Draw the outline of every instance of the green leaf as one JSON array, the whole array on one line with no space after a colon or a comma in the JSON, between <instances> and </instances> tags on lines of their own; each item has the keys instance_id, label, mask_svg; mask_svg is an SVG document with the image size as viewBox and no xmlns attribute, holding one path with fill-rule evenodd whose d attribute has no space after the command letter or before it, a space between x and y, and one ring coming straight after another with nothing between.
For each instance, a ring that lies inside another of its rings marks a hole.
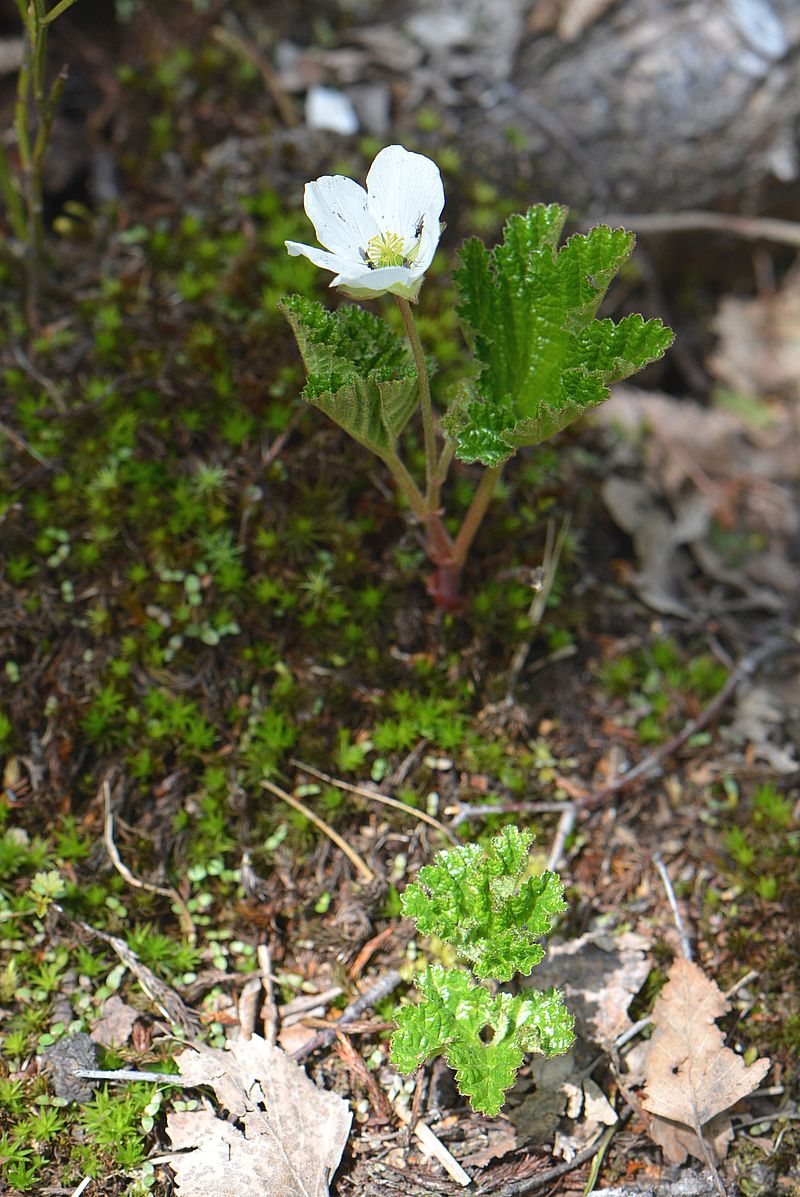
<instances>
[{"instance_id":1,"label":"green leaf","mask_svg":"<svg viewBox=\"0 0 800 1197\"><path fill-rule=\"evenodd\" d=\"M658 320L645 321L639 316L626 317L616 326L611 320L595 321L595 315L610 283L632 252L635 237L625 230L598 226L588 233L573 235L559 251L556 245L567 215L566 208L537 206L507 222L502 243L489 252L479 240L466 242L455 278L460 295L459 316L479 367L478 377L462 391L447 413L444 425L457 444L457 457L496 466L523 445L540 443L607 398L608 386L663 355L673 336Z\"/></svg>"},{"instance_id":2,"label":"green leaf","mask_svg":"<svg viewBox=\"0 0 800 1197\"><path fill-rule=\"evenodd\" d=\"M391 451L417 404L418 382L415 369L405 344L385 323L362 308L350 305L331 312L318 302L301 296L291 296L279 305L292 328L308 373L308 380L302 397L320 409L360 443L382 458Z\"/></svg>"},{"instance_id":3,"label":"green leaf","mask_svg":"<svg viewBox=\"0 0 800 1197\"><path fill-rule=\"evenodd\" d=\"M433 934L452 945L468 960L477 976L507 981L517 972L527 975L542 958L543 950L537 940L549 932L557 915L566 909L561 882L555 873L548 872L524 879L532 835L509 825L493 838L487 853L477 845L464 845L438 853L431 864L421 869L417 880L406 888L402 897L403 913L415 919L421 934Z\"/></svg>"},{"instance_id":4,"label":"green leaf","mask_svg":"<svg viewBox=\"0 0 800 1197\"><path fill-rule=\"evenodd\" d=\"M430 965L417 983L421 996L420 1005L402 1007L396 1014L398 1028L392 1039L391 1059L402 1072L411 1072L426 1059L441 1054L455 1071L459 1091L468 1098L474 1109L493 1117L503 1104L505 1091L513 1084L526 1050L551 1055L567 1051L574 1040L571 1017L565 1010L562 997L555 989L543 994L533 990L517 996L502 992L492 997L486 989L473 983L465 971Z\"/></svg>"},{"instance_id":5,"label":"green leaf","mask_svg":"<svg viewBox=\"0 0 800 1197\"><path fill-rule=\"evenodd\" d=\"M586 370L601 376L604 384L611 384L625 379L652 361L661 357L673 341L673 332L658 319L646 321L640 314L632 314L615 323L609 319L595 320L581 334L577 351Z\"/></svg>"},{"instance_id":6,"label":"green leaf","mask_svg":"<svg viewBox=\"0 0 800 1197\"><path fill-rule=\"evenodd\" d=\"M427 967L416 985L424 999L418 1006L405 1006L396 1011L395 1017L398 1027L392 1039L391 1058L401 1072L412 1072L425 1060L440 1053L459 1031L459 1026L468 1039L478 1039L481 1030L488 1022L493 1000L487 990L474 984L467 971L460 969L445 969L440 964Z\"/></svg>"},{"instance_id":7,"label":"green leaf","mask_svg":"<svg viewBox=\"0 0 800 1197\"><path fill-rule=\"evenodd\" d=\"M363 378L354 375L350 381L344 382L334 376L329 381L327 389L321 376L311 376L303 396L327 415L357 441L382 458L391 451L400 433L413 412L417 402L417 381L415 375L403 381L382 381L373 377Z\"/></svg>"}]
</instances>

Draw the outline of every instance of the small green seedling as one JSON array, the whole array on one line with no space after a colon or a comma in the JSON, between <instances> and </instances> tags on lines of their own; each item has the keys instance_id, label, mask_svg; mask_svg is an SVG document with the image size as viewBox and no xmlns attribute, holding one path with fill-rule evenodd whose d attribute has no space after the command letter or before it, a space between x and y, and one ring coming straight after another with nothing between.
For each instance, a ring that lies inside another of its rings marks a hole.
<instances>
[{"instance_id":1,"label":"small green seedling","mask_svg":"<svg viewBox=\"0 0 800 1197\"><path fill-rule=\"evenodd\" d=\"M566 909L561 881L552 871L526 877L532 834L510 826L492 839L488 852L473 844L440 852L402 895L403 913L415 919L420 933L436 935L467 959L476 978L507 982L516 973L529 974L545 953L538 940L549 932L556 917ZM392 1039L391 1059L401 1072L411 1073L426 1060L440 1054L455 1071L457 1086L475 1110L491 1116L497 1115L527 1051L549 1056L565 1053L574 1042L573 1019L565 1008L562 994L553 988L544 992L526 988L524 995L492 991L474 980L466 969L429 965L416 983L422 998L419 1004L400 1007L395 1016L398 1027Z\"/></svg>"}]
</instances>

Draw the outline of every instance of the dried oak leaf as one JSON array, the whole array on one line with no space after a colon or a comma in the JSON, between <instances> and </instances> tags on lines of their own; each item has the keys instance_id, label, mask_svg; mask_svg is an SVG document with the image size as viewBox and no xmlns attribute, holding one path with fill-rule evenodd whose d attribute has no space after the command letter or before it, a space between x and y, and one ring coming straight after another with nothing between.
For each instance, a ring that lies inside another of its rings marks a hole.
<instances>
[{"instance_id":1,"label":"dried oak leaf","mask_svg":"<svg viewBox=\"0 0 800 1197\"><path fill-rule=\"evenodd\" d=\"M247 1191L278 1197L326 1197L330 1179L339 1163L349 1132L352 1117L345 1100L315 1086L300 1066L261 1037L227 1043L226 1050L197 1046L184 1051L176 1058L182 1077L192 1085L211 1086L221 1108L230 1118L218 1117L209 1109L170 1113L166 1128L175 1150L186 1153L174 1156L170 1162L175 1174L177 1192L184 1197L238 1197Z\"/></svg>"},{"instance_id":2,"label":"dried oak leaf","mask_svg":"<svg viewBox=\"0 0 800 1197\"><path fill-rule=\"evenodd\" d=\"M718 1153L724 1153L730 1140L728 1120L718 1117L757 1087L769 1069L770 1061L763 1057L748 1068L742 1058L726 1046L716 1020L730 1009L730 1004L714 982L692 963L680 958L671 967L668 982L655 1003L652 1016L655 1028L646 1063L646 1085L643 1102L645 1108L654 1115L653 1136L670 1162L683 1163L689 1151L699 1159L707 1159L703 1144L711 1144Z\"/></svg>"},{"instance_id":3,"label":"dried oak leaf","mask_svg":"<svg viewBox=\"0 0 800 1197\"><path fill-rule=\"evenodd\" d=\"M130 1038L133 1027L140 1017L140 1013L122 1001L117 994L111 994L104 1003L102 1015L93 1025L91 1033L92 1042L108 1047L125 1045Z\"/></svg>"}]
</instances>

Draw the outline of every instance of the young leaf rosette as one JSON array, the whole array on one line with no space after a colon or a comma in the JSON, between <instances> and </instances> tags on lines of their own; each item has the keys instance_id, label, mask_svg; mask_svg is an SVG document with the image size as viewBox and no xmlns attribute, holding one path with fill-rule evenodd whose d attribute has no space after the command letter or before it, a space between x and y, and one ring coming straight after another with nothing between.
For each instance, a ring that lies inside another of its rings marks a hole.
<instances>
[{"instance_id":1,"label":"young leaf rosette","mask_svg":"<svg viewBox=\"0 0 800 1197\"><path fill-rule=\"evenodd\" d=\"M320 248L293 241L285 241L290 256L304 255L314 264L335 274L331 284L355 299L367 299L387 292L414 302L438 244L441 230L440 217L445 201L440 171L433 160L394 144L379 151L367 174L366 189L345 176L323 176L305 185L304 208L315 229Z\"/></svg>"},{"instance_id":2,"label":"young leaf rosette","mask_svg":"<svg viewBox=\"0 0 800 1197\"><path fill-rule=\"evenodd\" d=\"M573 1020L558 989L539 991L526 987L525 995L491 991L485 984L476 983L468 969L431 964L416 981L419 1001L396 1010L397 1029L392 1037L391 1060L401 1072L412 1072L426 1060L440 1054L454 1070L457 1086L474 1109L492 1117L498 1113L528 1051L549 1057L568 1051L574 1041ZM531 875L528 867L531 833L507 826L484 849L471 843L440 852L403 894L403 913L415 919L419 933L434 935L467 959L476 978L506 982L517 972L528 975L545 953L537 941L550 931L556 918L566 909L561 882L553 872Z\"/></svg>"}]
</instances>

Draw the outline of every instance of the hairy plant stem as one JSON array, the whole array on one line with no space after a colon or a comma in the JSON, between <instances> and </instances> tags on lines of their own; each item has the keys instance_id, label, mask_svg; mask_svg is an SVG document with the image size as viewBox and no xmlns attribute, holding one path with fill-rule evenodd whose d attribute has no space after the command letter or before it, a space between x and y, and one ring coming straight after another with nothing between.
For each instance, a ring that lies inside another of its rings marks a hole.
<instances>
[{"instance_id":1,"label":"hairy plant stem","mask_svg":"<svg viewBox=\"0 0 800 1197\"><path fill-rule=\"evenodd\" d=\"M486 513L497 484L502 474L505 462L497 466L486 469L476 491L454 542L454 562L460 570L463 566L474 538Z\"/></svg>"},{"instance_id":2,"label":"hairy plant stem","mask_svg":"<svg viewBox=\"0 0 800 1197\"><path fill-rule=\"evenodd\" d=\"M447 439L443 447L434 474L431 498L431 507L439 508L441 487L446 479L455 453L455 441Z\"/></svg>"},{"instance_id":3,"label":"hairy plant stem","mask_svg":"<svg viewBox=\"0 0 800 1197\"><path fill-rule=\"evenodd\" d=\"M383 459L390 471L400 491L406 499L415 515L426 530L426 552L430 560L440 568L450 564L453 552L453 542L444 524L440 511L431 507L402 461L395 452L384 454Z\"/></svg>"},{"instance_id":4,"label":"hairy plant stem","mask_svg":"<svg viewBox=\"0 0 800 1197\"><path fill-rule=\"evenodd\" d=\"M496 466L486 470L478 485L455 540L448 534L440 506L442 488L455 453L455 443L449 439L444 442L441 452L437 451L436 432L427 365L409 300L396 296L419 379L419 407L422 414L425 451L425 494L421 491L395 451L383 458L402 492L425 530L425 551L436 568L429 580L428 588L439 607L455 609L459 600L459 590L463 565L503 470L503 466Z\"/></svg>"},{"instance_id":5,"label":"hairy plant stem","mask_svg":"<svg viewBox=\"0 0 800 1197\"><path fill-rule=\"evenodd\" d=\"M437 450L436 433L428 372L423 350L409 301L396 295L418 376L426 468L426 486L424 496L396 453L385 456L384 460L415 514L426 529L426 553L436 569L429 582L428 588L438 605L448 609L457 608L461 573L472 542L484 517L504 465L486 469L457 535L454 541L444 523L440 506L441 491L455 453L455 442L446 440L439 454Z\"/></svg>"},{"instance_id":6,"label":"hairy plant stem","mask_svg":"<svg viewBox=\"0 0 800 1197\"><path fill-rule=\"evenodd\" d=\"M433 507L433 499L437 466L436 439L428 373L423 350L409 301L399 296L395 296L402 316L406 332L414 359L419 382L420 406L422 419L426 465L426 492L425 497L429 508Z\"/></svg>"},{"instance_id":7,"label":"hairy plant stem","mask_svg":"<svg viewBox=\"0 0 800 1197\"><path fill-rule=\"evenodd\" d=\"M29 331L33 336L38 329L38 300L44 241L43 190L43 169L57 107L66 79L66 67L61 71L48 90L46 86L48 25L74 4L77 0L60 0L48 14L45 0L16 0L24 33L23 58L18 77L14 122L22 176L21 187L23 206L7 167L7 158L0 168L0 186L14 231L23 244L25 257L25 312ZM35 119L35 134L32 138L31 112Z\"/></svg>"}]
</instances>

